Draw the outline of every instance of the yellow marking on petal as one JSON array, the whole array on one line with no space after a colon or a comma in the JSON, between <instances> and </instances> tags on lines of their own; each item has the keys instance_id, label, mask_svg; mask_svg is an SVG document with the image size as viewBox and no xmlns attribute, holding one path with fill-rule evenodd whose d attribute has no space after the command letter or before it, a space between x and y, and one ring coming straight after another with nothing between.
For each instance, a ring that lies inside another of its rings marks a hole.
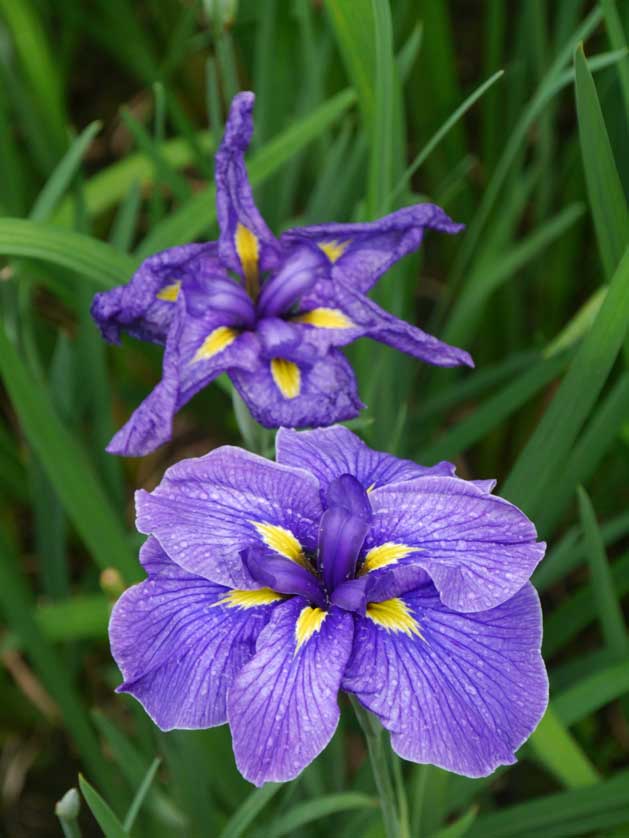
<instances>
[{"instance_id":1,"label":"yellow marking on petal","mask_svg":"<svg viewBox=\"0 0 629 838\"><path fill-rule=\"evenodd\" d=\"M259 272L258 262L259 256L259 241L256 235L246 227L239 222L236 227L235 240L235 247L245 275L247 291L253 296L257 296Z\"/></svg>"},{"instance_id":2,"label":"yellow marking on petal","mask_svg":"<svg viewBox=\"0 0 629 838\"><path fill-rule=\"evenodd\" d=\"M230 608L241 608L246 609L269 604L282 600L284 596L267 587L253 590L246 590L236 589L229 591L225 597L214 603L211 607L217 606L223 604Z\"/></svg>"},{"instance_id":3,"label":"yellow marking on petal","mask_svg":"<svg viewBox=\"0 0 629 838\"><path fill-rule=\"evenodd\" d=\"M229 346L238 336L238 331L225 326L221 326L211 332L205 339L193 357L192 362L196 362L202 360L208 360Z\"/></svg>"},{"instance_id":4,"label":"yellow marking on petal","mask_svg":"<svg viewBox=\"0 0 629 838\"><path fill-rule=\"evenodd\" d=\"M341 311L337 309L324 307L319 307L298 315L293 318L294 322L313 326L318 328L331 329L345 329L354 327L355 324Z\"/></svg>"},{"instance_id":5,"label":"yellow marking on petal","mask_svg":"<svg viewBox=\"0 0 629 838\"><path fill-rule=\"evenodd\" d=\"M366 610L366 616L377 625L383 628L388 632L401 632L410 636L415 635L425 640L421 633L419 625L412 615L406 603L400 598L392 598L381 602L373 602L368 604Z\"/></svg>"},{"instance_id":6,"label":"yellow marking on petal","mask_svg":"<svg viewBox=\"0 0 629 838\"><path fill-rule=\"evenodd\" d=\"M178 297L181 285L181 281L175 281L175 282L165 286L157 293L156 298L168 302L175 302Z\"/></svg>"},{"instance_id":7,"label":"yellow marking on petal","mask_svg":"<svg viewBox=\"0 0 629 838\"><path fill-rule=\"evenodd\" d=\"M328 612L316 607L307 606L302 609L297 620L295 628L295 633L297 644L296 651L317 632L319 632Z\"/></svg>"},{"instance_id":8,"label":"yellow marking on petal","mask_svg":"<svg viewBox=\"0 0 629 838\"><path fill-rule=\"evenodd\" d=\"M366 555L363 563L358 574L361 575L398 562L399 560L416 551L417 548L398 543L388 542L387 543L371 548Z\"/></svg>"},{"instance_id":9,"label":"yellow marking on petal","mask_svg":"<svg viewBox=\"0 0 629 838\"><path fill-rule=\"evenodd\" d=\"M289 399L293 399L299 395L301 387L301 374L298 366L294 363L288 360L281 358L272 358L270 365L272 376L275 383L284 398Z\"/></svg>"},{"instance_id":10,"label":"yellow marking on petal","mask_svg":"<svg viewBox=\"0 0 629 838\"><path fill-rule=\"evenodd\" d=\"M367 494L371 493L376 487L376 482L373 482L366 490Z\"/></svg>"},{"instance_id":11,"label":"yellow marking on petal","mask_svg":"<svg viewBox=\"0 0 629 838\"><path fill-rule=\"evenodd\" d=\"M299 542L292 532L280 526L262 522L250 521L254 526L266 545L272 550L298 564L306 569L311 570L311 566L305 556L302 548Z\"/></svg>"},{"instance_id":12,"label":"yellow marking on petal","mask_svg":"<svg viewBox=\"0 0 629 838\"><path fill-rule=\"evenodd\" d=\"M336 240L319 244L319 248L326 254L332 263L335 263L342 255L351 242L351 239L344 242L340 242Z\"/></svg>"}]
</instances>

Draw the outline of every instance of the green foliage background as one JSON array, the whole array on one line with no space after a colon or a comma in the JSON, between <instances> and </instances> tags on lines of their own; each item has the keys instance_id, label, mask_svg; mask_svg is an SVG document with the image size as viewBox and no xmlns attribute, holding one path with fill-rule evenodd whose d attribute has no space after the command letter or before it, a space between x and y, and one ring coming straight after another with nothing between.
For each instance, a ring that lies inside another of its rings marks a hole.
<instances>
[{"instance_id":1,"label":"green foliage background","mask_svg":"<svg viewBox=\"0 0 629 838\"><path fill-rule=\"evenodd\" d=\"M229 382L208 388L179 414L172 443L142 461L121 461L104 454L104 444L159 378L160 349L126 340L122 348L105 348L87 314L93 292L126 281L145 254L216 234L211 162L230 98L240 88L256 91L256 132L248 166L259 206L273 229L328 220L369 219L428 197L468 226L458 238L429 236L420 254L406 259L383 280L375 295L385 307L474 353L476 371L434 370L372 343L350 350L368 409L354 425L370 444L426 464L452 458L463 476L499 477L498 492L525 508L551 547L534 579L545 604L545 652L551 676L551 708L514 767L474 782L428 766L393 764L408 836L629 835L629 660L624 608L629 590L629 342L629 229L626 198L629 181L629 2L625 0L448 0L226 0L0 0L0 614L0 788L4 833L14 837L61 835L53 806L83 771L80 821L65 821L66 834L157 836L381 836L383 832L362 737L346 703L341 727L327 751L293 783L254 791L235 772L227 729L159 734L133 699L112 694L120 676L108 653L106 625L111 604L124 586L140 578L132 509L133 489L154 486L169 463L229 441L267 447L272 441L233 412Z\"/></svg>"}]
</instances>

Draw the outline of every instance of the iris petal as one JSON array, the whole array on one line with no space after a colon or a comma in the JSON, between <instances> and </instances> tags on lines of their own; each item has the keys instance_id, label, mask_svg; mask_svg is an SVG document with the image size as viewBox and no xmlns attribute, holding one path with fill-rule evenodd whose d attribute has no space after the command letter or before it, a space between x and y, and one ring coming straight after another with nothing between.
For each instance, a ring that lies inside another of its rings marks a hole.
<instances>
[{"instance_id":1,"label":"iris petal","mask_svg":"<svg viewBox=\"0 0 629 838\"><path fill-rule=\"evenodd\" d=\"M327 591L331 593L340 584L354 575L358 556L368 530L371 517L371 510L366 491L355 478L348 474L340 477L330 485L327 495L327 508L320 521L318 560Z\"/></svg>"}]
</instances>

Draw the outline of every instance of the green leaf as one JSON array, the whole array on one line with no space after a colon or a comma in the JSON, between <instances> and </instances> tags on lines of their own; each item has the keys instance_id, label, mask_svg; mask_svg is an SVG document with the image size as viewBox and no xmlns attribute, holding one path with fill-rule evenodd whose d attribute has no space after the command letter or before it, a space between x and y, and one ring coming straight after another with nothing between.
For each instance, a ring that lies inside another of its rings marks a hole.
<instances>
[{"instance_id":1,"label":"green leaf","mask_svg":"<svg viewBox=\"0 0 629 838\"><path fill-rule=\"evenodd\" d=\"M49 178L34 204L29 215L30 220L40 222L45 220L50 216L68 188L79 167L84 155L101 127L101 122L95 121L88 125L74 141Z\"/></svg>"},{"instance_id":2,"label":"green leaf","mask_svg":"<svg viewBox=\"0 0 629 838\"><path fill-rule=\"evenodd\" d=\"M330 816L343 811L368 808L377 809L379 801L363 793L353 792L326 795L298 804L273 821L265 831L269 838L277 836L292 835L303 826L321 818Z\"/></svg>"},{"instance_id":3,"label":"green leaf","mask_svg":"<svg viewBox=\"0 0 629 838\"><path fill-rule=\"evenodd\" d=\"M625 661L606 666L602 670L581 679L577 683L554 696L553 701L553 710L564 725L571 726L597 711L602 707L624 695L629 694L629 662Z\"/></svg>"},{"instance_id":4,"label":"green leaf","mask_svg":"<svg viewBox=\"0 0 629 838\"><path fill-rule=\"evenodd\" d=\"M136 793L127 813L122 827L128 832L131 830L143 803L149 791L156 773L161 763L160 757L156 757L152 762Z\"/></svg>"},{"instance_id":5,"label":"green leaf","mask_svg":"<svg viewBox=\"0 0 629 838\"><path fill-rule=\"evenodd\" d=\"M593 590L602 630L607 646L620 658L627 654L627 634L622 612L614 587L603 541L591 502L585 490L579 486L578 493L581 520L590 568Z\"/></svg>"},{"instance_id":6,"label":"green leaf","mask_svg":"<svg viewBox=\"0 0 629 838\"><path fill-rule=\"evenodd\" d=\"M111 808L94 788L85 779L82 774L79 774L79 786L90 810L104 834L105 838L127 838L129 834L124 828Z\"/></svg>"},{"instance_id":7,"label":"green leaf","mask_svg":"<svg viewBox=\"0 0 629 838\"><path fill-rule=\"evenodd\" d=\"M373 47L375 40L375 24L371 0L326 0L325 5L343 58L349 75L356 92L363 117L368 126L373 118L375 107L375 72L373 58Z\"/></svg>"},{"instance_id":8,"label":"green leaf","mask_svg":"<svg viewBox=\"0 0 629 838\"><path fill-rule=\"evenodd\" d=\"M50 400L40 383L33 379L5 334L0 329L0 374L27 439L39 458L51 483L55 488L71 521L97 563L103 569L116 567L127 581L140 578L139 566L131 551L129 541L119 519L85 455L68 429L53 410Z\"/></svg>"},{"instance_id":9,"label":"green leaf","mask_svg":"<svg viewBox=\"0 0 629 838\"><path fill-rule=\"evenodd\" d=\"M472 107L504 74L504 70L499 70L473 91L451 115L446 120L420 151L406 170L389 197L390 203L394 200L409 182L414 174L453 127Z\"/></svg>"},{"instance_id":10,"label":"green leaf","mask_svg":"<svg viewBox=\"0 0 629 838\"><path fill-rule=\"evenodd\" d=\"M453 823L434 834L434 838L462 838L468 834L471 827L478 815L478 806L473 806L466 813Z\"/></svg>"},{"instance_id":11,"label":"green leaf","mask_svg":"<svg viewBox=\"0 0 629 838\"><path fill-rule=\"evenodd\" d=\"M555 608L545 619L543 652L546 657L550 657L555 654L567 644L597 617L597 613L594 603L594 596L591 584L585 584L573 592L571 596ZM611 569L614 587L618 596L623 596L629 592L629 554L625 554L615 560Z\"/></svg>"},{"instance_id":12,"label":"green leaf","mask_svg":"<svg viewBox=\"0 0 629 838\"><path fill-rule=\"evenodd\" d=\"M605 22L612 48L616 50L627 49L627 44L623 27L616 4L616 0L601 0L601 6L604 14ZM625 105L625 113L629 118L629 56L623 61L618 62L617 67L617 71L621 86Z\"/></svg>"},{"instance_id":13,"label":"green leaf","mask_svg":"<svg viewBox=\"0 0 629 838\"><path fill-rule=\"evenodd\" d=\"M539 359L493 396L482 403L467 417L455 425L435 442L418 453L417 458L420 462L431 463L444 459L451 459L484 437L559 375L566 366L571 356L565 353L556 357Z\"/></svg>"},{"instance_id":14,"label":"green leaf","mask_svg":"<svg viewBox=\"0 0 629 838\"><path fill-rule=\"evenodd\" d=\"M608 835L611 827L629 822L629 772L624 771L612 779L588 788L549 795L527 803L509 807L477 819L468 834L469 838L530 838L537 835L546 838L562 838L579 835Z\"/></svg>"},{"instance_id":15,"label":"green leaf","mask_svg":"<svg viewBox=\"0 0 629 838\"><path fill-rule=\"evenodd\" d=\"M529 740L527 745L547 770L569 788L579 788L597 783L599 779L597 772L571 735L562 724L554 712L553 707L549 706L543 718Z\"/></svg>"},{"instance_id":16,"label":"green leaf","mask_svg":"<svg viewBox=\"0 0 629 838\"><path fill-rule=\"evenodd\" d=\"M221 833L219 838L238 838L245 833L248 826L253 823L259 814L282 787L282 784L276 783L266 783L265 785L251 793L230 819Z\"/></svg>"},{"instance_id":17,"label":"green leaf","mask_svg":"<svg viewBox=\"0 0 629 838\"><path fill-rule=\"evenodd\" d=\"M513 245L505 252L499 252L489 265L484 261L472 273L462 292L458 297L448 320L443 338L447 342L460 345L467 345L475 331L482 312L482 307L487 298L510 279L517 277L517 273L528 264L541 256L544 251L570 228L583 214L585 207L577 202L565 208L553 218L545 221L543 225L522 241Z\"/></svg>"},{"instance_id":18,"label":"green leaf","mask_svg":"<svg viewBox=\"0 0 629 838\"><path fill-rule=\"evenodd\" d=\"M93 175L85 184L84 193L85 210L89 217L96 217L110 210L123 200L135 183L143 187L155 182L155 168L151 159L141 152L128 156ZM191 164L195 158L195 151L184 138L176 138L159 145L158 149L162 159L174 169L180 170ZM74 200L68 197L62 204L54 217L54 222L64 226L72 226L74 215ZM216 148L212 134L204 131L196 134L196 140L203 151L209 155Z\"/></svg>"},{"instance_id":19,"label":"green leaf","mask_svg":"<svg viewBox=\"0 0 629 838\"><path fill-rule=\"evenodd\" d=\"M385 214L389 205L388 198L393 186L395 105L398 94L394 56L391 10L388 0L371 0L371 15L373 19L375 80L374 118L370 121L371 135L367 201L369 217Z\"/></svg>"},{"instance_id":20,"label":"green leaf","mask_svg":"<svg viewBox=\"0 0 629 838\"><path fill-rule=\"evenodd\" d=\"M254 154L248 167L250 181L253 187L262 183L335 122L356 101L353 90L343 90L327 101L310 114L267 143L261 150ZM196 195L162 222L156 225L140 246L137 254L143 257L168 247L189 242L213 225L216 219L215 189L213 185Z\"/></svg>"},{"instance_id":21,"label":"green leaf","mask_svg":"<svg viewBox=\"0 0 629 838\"><path fill-rule=\"evenodd\" d=\"M629 373L624 373L615 383L590 420L587 427L573 450L565 467L556 477L552 492L536 520L537 529L543 534L550 533L574 495L577 485L586 481L593 475L598 465L618 439L620 430L629 413Z\"/></svg>"},{"instance_id":22,"label":"green leaf","mask_svg":"<svg viewBox=\"0 0 629 838\"><path fill-rule=\"evenodd\" d=\"M43 260L67 268L94 285L96 290L106 289L126 282L137 267L137 262L109 245L94 238L28 220L9 218L0 218L0 254L7 256L17 256Z\"/></svg>"},{"instance_id":23,"label":"green leaf","mask_svg":"<svg viewBox=\"0 0 629 838\"><path fill-rule=\"evenodd\" d=\"M563 465L609 374L624 340L629 320L629 252L624 256L613 277L608 293L599 310L590 331L579 348L575 357L553 400L519 458L503 488L503 495L533 516L543 507L546 491L552 491L553 477Z\"/></svg>"},{"instance_id":24,"label":"green leaf","mask_svg":"<svg viewBox=\"0 0 629 838\"><path fill-rule=\"evenodd\" d=\"M615 163L595 85L587 65L582 43L575 52L575 89L580 141L589 199L600 253L607 278L611 278L623 255L629 239L629 218L625 196Z\"/></svg>"}]
</instances>

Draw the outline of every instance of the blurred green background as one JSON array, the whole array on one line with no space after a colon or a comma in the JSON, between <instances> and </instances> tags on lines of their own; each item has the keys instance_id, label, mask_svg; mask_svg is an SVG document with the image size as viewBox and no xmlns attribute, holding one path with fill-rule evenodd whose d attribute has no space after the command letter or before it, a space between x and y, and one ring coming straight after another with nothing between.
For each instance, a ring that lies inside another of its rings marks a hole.
<instances>
[{"instance_id":1,"label":"blurred green background","mask_svg":"<svg viewBox=\"0 0 629 838\"><path fill-rule=\"evenodd\" d=\"M83 835L186 836L381 836L383 832L363 740L344 699L342 724L328 750L293 783L254 790L236 773L227 729L160 734L132 699L112 693L121 678L108 653L108 611L123 588L140 577L132 505L133 490L156 485L168 464L226 442L268 447L272 439L235 420L228 381L215 383L179 413L172 442L144 460L122 461L104 454L104 445L160 377L161 349L129 340L114 349L105 347L87 313L94 292L127 281L142 257L171 245L216 236L212 160L230 99L241 88L256 92L255 136L247 161L258 205L273 229L328 220L367 220L427 197L468 227L457 238L429 235L420 253L404 260L380 284L375 295L385 307L474 354L476 371L433 370L374 343L351 348L367 410L354 425L370 444L427 464L451 458L464 477L499 477L497 492L524 507L549 543L549 555L534 577L545 611L545 653L551 676L551 709L513 767L484 780L470 781L434 768L395 762L396 781L412 836L629 835L629 661L624 609L629 588L629 342L629 279L627 189L629 182L629 2L565 0L225 0L0 0L0 616L0 792L3 833L12 838L62 835L54 804L85 773L78 825Z\"/></svg>"}]
</instances>

